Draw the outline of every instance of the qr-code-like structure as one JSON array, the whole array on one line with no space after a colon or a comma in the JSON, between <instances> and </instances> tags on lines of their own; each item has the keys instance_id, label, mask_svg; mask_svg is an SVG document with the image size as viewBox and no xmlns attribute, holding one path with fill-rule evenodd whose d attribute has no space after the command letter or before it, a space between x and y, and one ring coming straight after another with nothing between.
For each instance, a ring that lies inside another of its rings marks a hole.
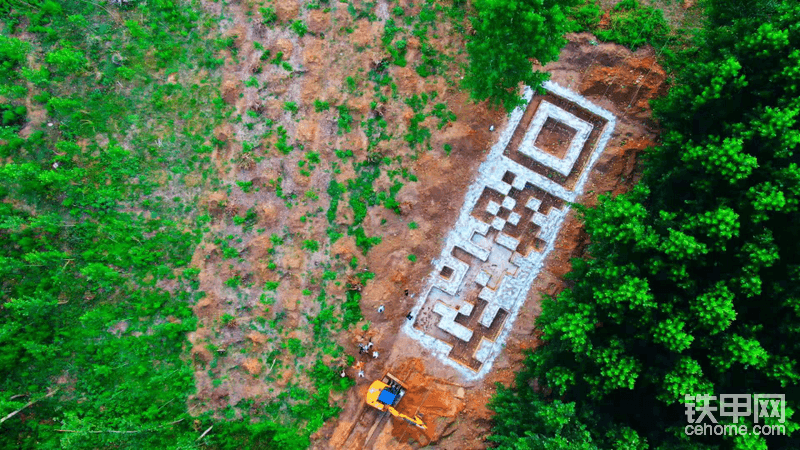
<instances>
[{"instance_id":1,"label":"qr-code-like structure","mask_svg":"<svg viewBox=\"0 0 800 450\"><path fill-rule=\"evenodd\" d=\"M443 362L457 369L468 379L479 379L489 371L533 282L551 249L572 202L579 196L593 164L601 154L615 127L614 115L576 94L551 82L543 84L546 94L534 96L530 88L525 92L526 106L514 110L506 128L479 169L479 175L466 194L465 201L454 229L447 235L441 255L433 262L435 268L412 312L413 320L405 324L404 331L431 351Z\"/></svg>"}]
</instances>

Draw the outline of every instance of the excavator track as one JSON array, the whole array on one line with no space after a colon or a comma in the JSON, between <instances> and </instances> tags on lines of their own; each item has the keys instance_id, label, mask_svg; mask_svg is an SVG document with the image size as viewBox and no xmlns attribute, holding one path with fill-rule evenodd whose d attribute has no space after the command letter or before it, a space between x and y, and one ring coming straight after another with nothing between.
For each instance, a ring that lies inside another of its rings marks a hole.
<instances>
[{"instance_id":1,"label":"excavator track","mask_svg":"<svg viewBox=\"0 0 800 450\"><path fill-rule=\"evenodd\" d=\"M369 431L367 437L366 441L364 445L364 450L372 450L377 439L382 433L382 431L391 416L388 412L382 412L379 416L375 423Z\"/></svg>"}]
</instances>

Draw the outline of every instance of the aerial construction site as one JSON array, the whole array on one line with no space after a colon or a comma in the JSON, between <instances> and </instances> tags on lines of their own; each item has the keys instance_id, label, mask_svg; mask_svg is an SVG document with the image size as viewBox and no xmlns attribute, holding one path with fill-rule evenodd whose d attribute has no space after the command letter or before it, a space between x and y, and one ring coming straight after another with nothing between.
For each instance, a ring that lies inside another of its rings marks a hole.
<instances>
[{"instance_id":1,"label":"aerial construction site","mask_svg":"<svg viewBox=\"0 0 800 450\"><path fill-rule=\"evenodd\" d=\"M797 386L799 252L792 231L798 210L797 107L800 8L792 2L639 0L339 0L35 0L0 2L0 231L0 448L130 448L380 450L523 448L797 448L791 393ZM771 434L697 435L692 408L711 398L727 401L735 392L746 397L752 418L722 416L721 425L778 427ZM773 415L757 416L771 404Z\"/></svg>"}]
</instances>

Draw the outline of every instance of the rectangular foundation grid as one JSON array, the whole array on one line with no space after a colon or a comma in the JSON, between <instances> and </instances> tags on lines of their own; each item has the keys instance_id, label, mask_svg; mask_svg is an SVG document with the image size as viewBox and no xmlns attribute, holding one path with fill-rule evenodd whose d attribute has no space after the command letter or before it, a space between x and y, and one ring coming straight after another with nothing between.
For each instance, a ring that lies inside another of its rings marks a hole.
<instances>
[{"instance_id":1,"label":"rectangular foundation grid","mask_svg":"<svg viewBox=\"0 0 800 450\"><path fill-rule=\"evenodd\" d=\"M542 267L569 210L569 204L579 197L593 165L604 149L615 127L615 117L609 112L596 106L577 94L550 81L543 84L546 94L534 96L531 88L526 88L524 96L526 104L512 112L507 126L480 167L477 178L468 189L456 224L446 237L440 257L433 261L434 268L412 311L414 320L406 323L402 329L442 362L456 369L466 380L477 380L486 375L500 352L531 286ZM546 123L556 124L570 136L558 151L537 146Z\"/></svg>"}]
</instances>

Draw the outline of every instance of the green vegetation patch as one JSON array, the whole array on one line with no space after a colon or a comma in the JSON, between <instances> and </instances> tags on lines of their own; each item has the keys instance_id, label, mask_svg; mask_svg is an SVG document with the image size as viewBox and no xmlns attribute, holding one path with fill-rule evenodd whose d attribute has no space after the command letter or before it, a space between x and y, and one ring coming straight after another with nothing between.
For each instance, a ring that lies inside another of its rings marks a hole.
<instances>
[{"instance_id":1,"label":"green vegetation patch","mask_svg":"<svg viewBox=\"0 0 800 450\"><path fill-rule=\"evenodd\" d=\"M192 6L170 2L141 3L134 11L118 10L125 27L110 21L107 11L87 2L41 2L5 4L0 47L0 87L5 102L0 107L4 127L0 133L0 256L0 344L0 416L12 415L3 423L0 444L3 448L97 448L120 447L162 448L197 439L186 404L194 389L193 368L185 360L188 344L186 336L197 324L190 306L205 295L197 290L197 271L186 267L203 233L201 215L181 197L164 198L164 185L178 186L189 171L204 174L211 164L200 148L208 135L205 128L220 117L214 88L167 83L152 74L187 72L200 68L214 69L207 43L197 36L209 32ZM47 113L46 123L33 123L25 104L26 95L33 106ZM188 216L197 219L198 229L188 231L182 221ZM26 124L34 130L25 139L16 134ZM147 120L169 125L155 129L144 126ZM212 421L204 415L196 419L206 428ZM29 36L30 42L19 42L12 34ZM39 69L28 67L28 51Z\"/></svg>"},{"instance_id":2,"label":"green vegetation patch","mask_svg":"<svg viewBox=\"0 0 800 450\"><path fill-rule=\"evenodd\" d=\"M648 43L659 48L665 45L670 39L670 30L661 10L653 7L640 4L638 0L624 0L616 4L609 12L610 24L605 28L598 28L602 11L595 0L591 0L587 4L577 7L572 12L579 31L589 31L595 34L600 40L621 44L634 50Z\"/></svg>"}]
</instances>

